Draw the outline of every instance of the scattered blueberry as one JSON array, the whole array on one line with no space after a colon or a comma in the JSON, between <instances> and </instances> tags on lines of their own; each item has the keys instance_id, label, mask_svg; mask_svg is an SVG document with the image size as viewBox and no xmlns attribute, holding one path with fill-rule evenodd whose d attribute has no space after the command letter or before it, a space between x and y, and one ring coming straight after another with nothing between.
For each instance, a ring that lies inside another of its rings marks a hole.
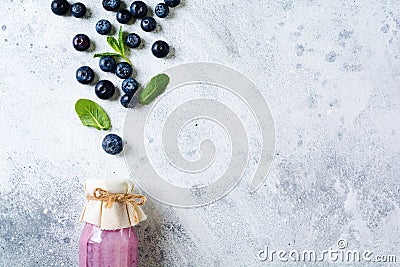
<instances>
[{"instance_id":1,"label":"scattered blueberry","mask_svg":"<svg viewBox=\"0 0 400 267\"><path fill-rule=\"evenodd\" d=\"M127 94L132 95L134 95L137 90L138 90L139 86L138 82L135 79L131 78L127 78L129 79L125 79L122 84L122 91Z\"/></svg>"},{"instance_id":2,"label":"scattered blueberry","mask_svg":"<svg viewBox=\"0 0 400 267\"><path fill-rule=\"evenodd\" d=\"M105 19L100 19L96 24L96 30L99 34L104 35L106 35L110 33L111 31L111 27L112 27L111 23L107 20Z\"/></svg>"},{"instance_id":3,"label":"scattered blueberry","mask_svg":"<svg viewBox=\"0 0 400 267\"><path fill-rule=\"evenodd\" d=\"M77 18L82 18L86 13L86 6L84 4L77 2L79 3L76 3L72 4L71 8L71 12L72 16L76 17Z\"/></svg>"},{"instance_id":4,"label":"scattered blueberry","mask_svg":"<svg viewBox=\"0 0 400 267\"><path fill-rule=\"evenodd\" d=\"M125 107L126 108L131 108L134 106L130 104L131 98L132 100L133 95L129 94L125 94L121 97L120 101L121 105Z\"/></svg>"},{"instance_id":5,"label":"scattered blueberry","mask_svg":"<svg viewBox=\"0 0 400 267\"><path fill-rule=\"evenodd\" d=\"M162 58L168 55L169 51L169 46L166 42L159 40L155 42L154 43L151 49L154 56L158 58Z\"/></svg>"},{"instance_id":6,"label":"scattered blueberry","mask_svg":"<svg viewBox=\"0 0 400 267\"><path fill-rule=\"evenodd\" d=\"M90 40L88 36L84 34L77 34L73 39L73 45L75 49L79 51L83 51L87 50L90 46Z\"/></svg>"},{"instance_id":7,"label":"scattered blueberry","mask_svg":"<svg viewBox=\"0 0 400 267\"><path fill-rule=\"evenodd\" d=\"M119 0L103 0L102 3L103 7L108 11L117 11L121 4L121 1Z\"/></svg>"},{"instance_id":8,"label":"scattered blueberry","mask_svg":"<svg viewBox=\"0 0 400 267\"><path fill-rule=\"evenodd\" d=\"M133 33L129 33L125 41L126 45L131 48L135 48L139 47L140 43L141 43L141 39L138 34Z\"/></svg>"},{"instance_id":9,"label":"scattered blueberry","mask_svg":"<svg viewBox=\"0 0 400 267\"><path fill-rule=\"evenodd\" d=\"M112 82L111 82L107 80L102 80L98 82L95 87L95 92L96 94L99 98L104 100L109 99L113 96L115 92L115 88Z\"/></svg>"},{"instance_id":10,"label":"scattered blueberry","mask_svg":"<svg viewBox=\"0 0 400 267\"><path fill-rule=\"evenodd\" d=\"M163 18L167 17L169 13L169 7L164 3L160 3L156 5L155 9L155 13L158 17Z\"/></svg>"},{"instance_id":11,"label":"scattered blueberry","mask_svg":"<svg viewBox=\"0 0 400 267\"><path fill-rule=\"evenodd\" d=\"M128 10L124 9L122 10L118 10L116 14L116 18L119 23L123 24L127 24L131 20L132 16L130 12Z\"/></svg>"},{"instance_id":12,"label":"scattered blueberry","mask_svg":"<svg viewBox=\"0 0 400 267\"><path fill-rule=\"evenodd\" d=\"M105 136L102 143L102 146L105 152L109 154L114 155L119 154L123 149L123 143L122 138L115 134L109 134Z\"/></svg>"},{"instance_id":13,"label":"scattered blueberry","mask_svg":"<svg viewBox=\"0 0 400 267\"><path fill-rule=\"evenodd\" d=\"M156 28L157 24L154 18L150 17L146 17L142 19L141 23L141 27L144 31L149 32L154 31Z\"/></svg>"},{"instance_id":14,"label":"scattered blueberry","mask_svg":"<svg viewBox=\"0 0 400 267\"><path fill-rule=\"evenodd\" d=\"M166 4L170 7L175 7L179 5L181 1L179 0L164 0L165 4Z\"/></svg>"},{"instance_id":15,"label":"scattered blueberry","mask_svg":"<svg viewBox=\"0 0 400 267\"><path fill-rule=\"evenodd\" d=\"M78 68L76 72L76 78L79 83L83 84L87 84L91 83L94 79L94 73L92 69L88 66L83 66L79 68Z\"/></svg>"},{"instance_id":16,"label":"scattered blueberry","mask_svg":"<svg viewBox=\"0 0 400 267\"><path fill-rule=\"evenodd\" d=\"M131 76L133 71L132 67L129 63L125 62L120 62L119 64L118 62L115 73L118 77L122 79L126 79Z\"/></svg>"},{"instance_id":17,"label":"scattered blueberry","mask_svg":"<svg viewBox=\"0 0 400 267\"><path fill-rule=\"evenodd\" d=\"M70 8L70 4L65 0L53 0L51 4L51 9L54 14L61 16L67 14Z\"/></svg>"},{"instance_id":18,"label":"scattered blueberry","mask_svg":"<svg viewBox=\"0 0 400 267\"><path fill-rule=\"evenodd\" d=\"M131 4L130 9L130 11L133 17L136 18L142 18L146 16L148 12L148 9L145 3L141 1L135 1Z\"/></svg>"},{"instance_id":19,"label":"scattered blueberry","mask_svg":"<svg viewBox=\"0 0 400 267\"><path fill-rule=\"evenodd\" d=\"M99 62L99 66L102 71L107 72L113 72L115 70L116 66L116 62L114 58L110 56L104 56L100 58Z\"/></svg>"}]
</instances>

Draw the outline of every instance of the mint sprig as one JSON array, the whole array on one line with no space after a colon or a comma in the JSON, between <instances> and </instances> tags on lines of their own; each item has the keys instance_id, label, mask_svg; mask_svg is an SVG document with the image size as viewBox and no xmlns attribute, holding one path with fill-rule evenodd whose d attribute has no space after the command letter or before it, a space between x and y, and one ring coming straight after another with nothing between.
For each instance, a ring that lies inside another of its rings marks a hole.
<instances>
[{"instance_id":1,"label":"mint sprig","mask_svg":"<svg viewBox=\"0 0 400 267\"><path fill-rule=\"evenodd\" d=\"M110 46L116 53L111 52L107 52L96 54L95 53L94 58L99 57L108 56L117 57L121 57L127 62L132 65L132 64L125 54L125 47L123 35L122 26L121 25L119 31L118 36L118 40L116 39L112 36L107 36L107 42Z\"/></svg>"}]
</instances>

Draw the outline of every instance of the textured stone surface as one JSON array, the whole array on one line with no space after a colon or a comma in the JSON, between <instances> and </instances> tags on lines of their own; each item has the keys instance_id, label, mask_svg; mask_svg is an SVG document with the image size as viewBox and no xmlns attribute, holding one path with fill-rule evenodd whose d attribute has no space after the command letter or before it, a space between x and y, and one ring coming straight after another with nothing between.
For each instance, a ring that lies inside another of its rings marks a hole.
<instances>
[{"instance_id":1,"label":"textured stone surface","mask_svg":"<svg viewBox=\"0 0 400 267\"><path fill-rule=\"evenodd\" d=\"M276 127L276 157L270 174L262 187L255 194L248 194L245 181L224 198L208 206L194 209L173 208L150 199L144 209L150 218L137 229L141 244L140 259L143 266L261 266L255 254L266 245L274 249L311 249L322 250L335 245L339 238L347 239L350 248L368 249L376 253L400 255L400 209L400 144L399 140L400 128L400 3L396 1L224 1L186 0L184 4L173 10L171 18L160 20L162 29L159 33L143 33L137 21L125 30L139 32L145 41L145 48L132 51L130 57L135 64L138 80L142 83L166 68L186 62L207 61L222 63L237 69L249 77L260 89L271 107ZM92 87L80 85L74 80L75 70L82 65L91 65L100 77L118 81L114 75L101 73L90 53L81 53L74 50L70 42L76 33L87 33L95 43L96 52L108 50L104 38L95 32L94 23L101 18L108 18L116 26L114 14L103 10L99 1L83 1L90 10L91 18L58 17L50 13L49 1L7 0L0 3L0 57L2 61L0 68L0 134L0 266L76 266L78 253L77 246L81 228L77 221L84 202L81 184L86 177L130 177L122 156L111 157L103 152L100 145L105 133L82 127L73 110L75 101L81 97L96 99ZM113 132L122 133L124 110L117 101L100 101L113 121ZM175 56L166 60L155 59L150 53L150 44L158 39L165 39L175 48ZM147 1L153 9L158 1Z\"/></svg>"}]
</instances>

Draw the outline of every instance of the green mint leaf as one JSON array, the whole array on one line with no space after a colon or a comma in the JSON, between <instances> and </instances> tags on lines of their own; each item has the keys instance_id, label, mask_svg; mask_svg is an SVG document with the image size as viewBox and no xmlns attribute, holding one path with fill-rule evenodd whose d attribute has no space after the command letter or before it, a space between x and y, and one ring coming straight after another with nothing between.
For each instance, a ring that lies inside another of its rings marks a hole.
<instances>
[{"instance_id":1,"label":"green mint leaf","mask_svg":"<svg viewBox=\"0 0 400 267\"><path fill-rule=\"evenodd\" d=\"M99 130L106 130L110 129L111 125L110 119L107 114L101 106L94 102L88 99L79 99L75 105L75 110L84 126L93 127Z\"/></svg>"},{"instance_id":2,"label":"green mint leaf","mask_svg":"<svg viewBox=\"0 0 400 267\"><path fill-rule=\"evenodd\" d=\"M168 75L164 74L159 74L155 76L154 76L142 91L139 97L139 101L142 105L146 105L150 103L158 96L162 93L163 93L167 86L169 82L169 78Z\"/></svg>"},{"instance_id":3,"label":"green mint leaf","mask_svg":"<svg viewBox=\"0 0 400 267\"><path fill-rule=\"evenodd\" d=\"M95 54L93 57L95 58L98 57L109 56L116 57L120 57L123 55L111 52L106 52L104 53Z\"/></svg>"},{"instance_id":4,"label":"green mint leaf","mask_svg":"<svg viewBox=\"0 0 400 267\"><path fill-rule=\"evenodd\" d=\"M107 42L111 47L112 48L118 53L120 53L122 56L123 54L120 47L119 46L118 41L112 36L108 36L107 38Z\"/></svg>"},{"instance_id":5,"label":"green mint leaf","mask_svg":"<svg viewBox=\"0 0 400 267\"><path fill-rule=\"evenodd\" d=\"M121 50L121 54L125 56L125 47L123 37L123 32L122 27L121 25L119 31L118 36L118 40L119 46Z\"/></svg>"}]
</instances>

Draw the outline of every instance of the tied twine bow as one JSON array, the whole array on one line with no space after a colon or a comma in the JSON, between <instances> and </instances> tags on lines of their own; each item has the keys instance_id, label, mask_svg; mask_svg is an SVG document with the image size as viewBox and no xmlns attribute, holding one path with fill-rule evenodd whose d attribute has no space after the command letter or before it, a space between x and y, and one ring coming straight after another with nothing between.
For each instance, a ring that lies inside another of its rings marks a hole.
<instances>
[{"instance_id":1,"label":"tied twine bow","mask_svg":"<svg viewBox=\"0 0 400 267\"><path fill-rule=\"evenodd\" d=\"M135 211L135 206L139 206L143 205L146 201L146 197L142 195L133 194L115 193L111 193L108 191L101 188L98 188L94 189L93 195L88 195L85 197L89 200L96 200L100 201L105 202L105 207L107 208L111 208L115 201L116 202L124 203L132 208L134 216L134 220L136 224L139 223L136 210Z\"/></svg>"}]
</instances>

